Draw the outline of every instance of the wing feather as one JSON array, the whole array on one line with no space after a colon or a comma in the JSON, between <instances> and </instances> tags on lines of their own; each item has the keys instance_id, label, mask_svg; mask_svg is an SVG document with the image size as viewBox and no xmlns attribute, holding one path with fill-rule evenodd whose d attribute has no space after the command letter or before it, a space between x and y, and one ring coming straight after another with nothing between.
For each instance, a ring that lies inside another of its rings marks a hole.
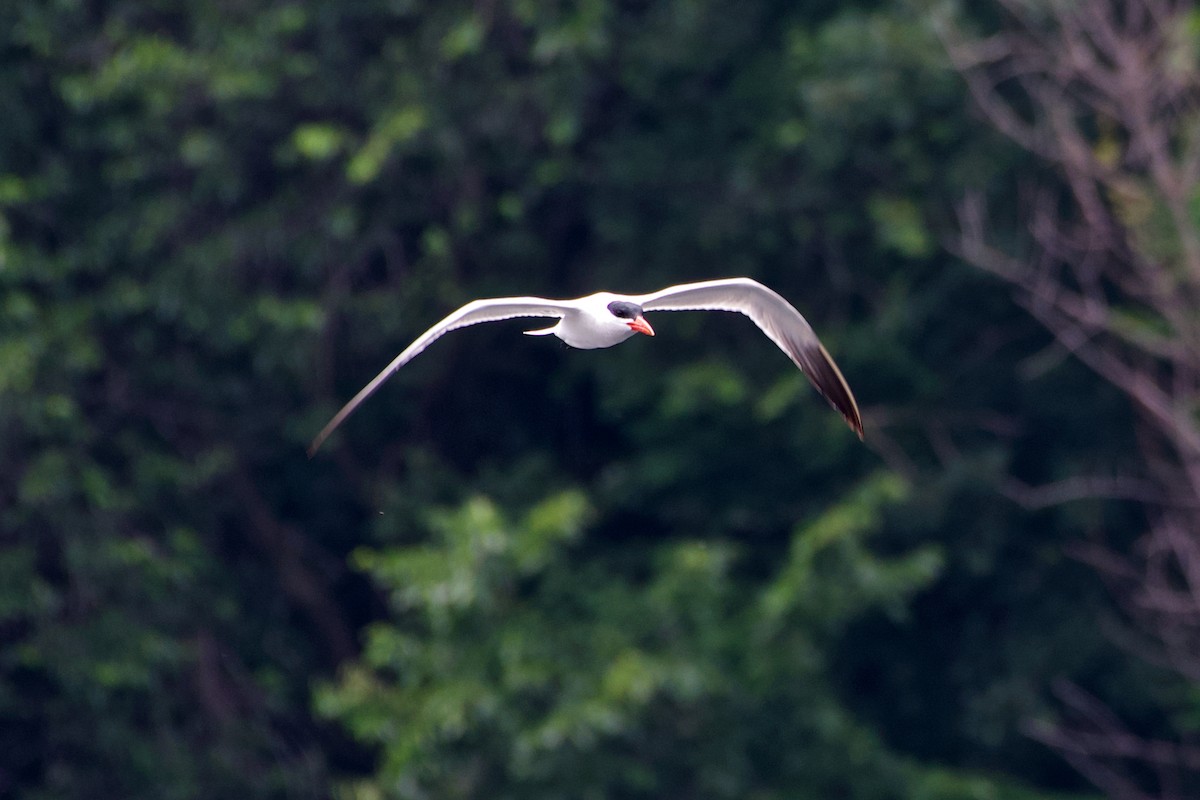
<instances>
[{"instance_id":1,"label":"wing feather","mask_svg":"<svg viewBox=\"0 0 1200 800\"><path fill-rule=\"evenodd\" d=\"M720 310L744 314L798 366L818 391L843 417L860 438L864 435L861 417L853 394L839 369L806 320L787 300L771 289L749 278L731 278L678 285L636 298L636 302L646 311Z\"/></svg>"},{"instance_id":2,"label":"wing feather","mask_svg":"<svg viewBox=\"0 0 1200 800\"><path fill-rule=\"evenodd\" d=\"M482 323L521 317L549 317L562 318L570 308L563 302L534 297L510 297L474 300L451 313L426 331L404 350L369 383L358 392L326 425L313 440L308 450L310 458L326 439L356 408L393 374L439 338L449 332L460 328Z\"/></svg>"}]
</instances>

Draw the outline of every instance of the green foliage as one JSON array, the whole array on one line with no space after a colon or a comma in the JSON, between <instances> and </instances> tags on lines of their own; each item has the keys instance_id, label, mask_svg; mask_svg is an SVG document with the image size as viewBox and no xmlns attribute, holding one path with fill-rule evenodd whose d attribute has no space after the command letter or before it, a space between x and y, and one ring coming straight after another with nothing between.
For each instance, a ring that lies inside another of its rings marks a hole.
<instances>
[{"instance_id":1,"label":"green foliage","mask_svg":"<svg viewBox=\"0 0 1200 800\"><path fill-rule=\"evenodd\" d=\"M172 4L120 1L99 7L66 0L0 7L0 686L0 792L26 797L603 796L1042 798L1079 783L1018 733L1023 719L1048 713L1044 687L1060 674L1110 682L1137 708L1149 694L1094 625L1102 597L1060 549L1090 527L1136 518L1116 505L1028 516L995 492L1009 473L1033 484L1121 457L1127 408L1078 369L1020 381L1022 359L1045 342L993 284L940 252L950 200L1011 170L1019 158L975 125L926 19L903 3L679 2ZM309 462L302 448L331 412L426 325L472 296L522 293L566 296L746 273L795 300L842 366L867 414L865 448L748 321L731 315L665 314L657 337L602 352L569 352L503 324L448 336L398 375Z\"/></svg>"},{"instance_id":2,"label":"green foliage","mask_svg":"<svg viewBox=\"0 0 1200 800\"><path fill-rule=\"evenodd\" d=\"M903 498L905 485L887 475L870 478L848 501L793 531L790 553L772 574L755 580L744 575L743 547L685 538L657 549L651 561L631 575L626 548L613 547L600 559L576 555L586 506L577 492L551 496L511 522L488 500L474 498L456 512L434 515L430 542L361 553L356 560L388 595L394 621L370 628L362 663L346 669L339 682L318 692L318 709L381 749L381 772L346 788L347 796L549 797L572 793L584 784L594 796L659 796L676 793L724 796L784 797L799 791L862 797L909 796L895 781L905 774L875 738L839 707L826 686L827 649L847 620L878 604L899 604L938 575L940 556L928 546L888 559L869 553L865 538L880 525L882 508ZM848 754L859 770L848 775L836 752Z\"/></svg>"}]
</instances>

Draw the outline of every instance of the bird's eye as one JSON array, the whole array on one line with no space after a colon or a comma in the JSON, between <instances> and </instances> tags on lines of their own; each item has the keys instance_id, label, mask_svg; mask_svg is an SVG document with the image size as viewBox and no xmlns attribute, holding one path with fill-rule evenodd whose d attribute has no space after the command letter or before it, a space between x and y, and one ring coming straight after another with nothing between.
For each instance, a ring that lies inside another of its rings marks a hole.
<instances>
[{"instance_id":1,"label":"bird's eye","mask_svg":"<svg viewBox=\"0 0 1200 800\"><path fill-rule=\"evenodd\" d=\"M631 318L632 315L627 304L619 302L613 302L608 305L609 310L615 317L626 319Z\"/></svg>"}]
</instances>

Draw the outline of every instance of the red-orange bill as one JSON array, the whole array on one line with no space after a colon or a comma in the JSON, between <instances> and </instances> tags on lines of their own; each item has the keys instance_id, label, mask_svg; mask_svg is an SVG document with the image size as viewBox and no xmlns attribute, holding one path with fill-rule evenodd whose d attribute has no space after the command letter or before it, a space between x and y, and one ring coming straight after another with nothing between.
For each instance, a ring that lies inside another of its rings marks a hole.
<instances>
[{"instance_id":1,"label":"red-orange bill","mask_svg":"<svg viewBox=\"0 0 1200 800\"><path fill-rule=\"evenodd\" d=\"M628 323L629 327L635 331L650 336L654 336L655 334L652 328L644 317L640 316Z\"/></svg>"}]
</instances>

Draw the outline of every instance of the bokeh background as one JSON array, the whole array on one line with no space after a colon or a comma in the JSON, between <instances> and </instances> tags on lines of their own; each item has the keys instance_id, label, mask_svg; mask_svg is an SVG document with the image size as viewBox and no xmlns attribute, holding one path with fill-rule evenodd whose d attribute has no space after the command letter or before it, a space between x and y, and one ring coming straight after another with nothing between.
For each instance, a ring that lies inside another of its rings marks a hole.
<instances>
[{"instance_id":1,"label":"bokeh background","mask_svg":"<svg viewBox=\"0 0 1200 800\"><path fill-rule=\"evenodd\" d=\"M1200 18L1188 3L865 0L371 0L9 1L0 4L0 796L31 798L978 798L1197 798L1200 761L1200 503L1197 152ZM653 316L658 335L597 352L521 336L521 320L455 332L401 371L310 460L305 445L338 407L428 325L475 296L647 292L672 283L745 274L772 286L807 315L856 391L867 430L862 444L748 320L724 313Z\"/></svg>"}]
</instances>

